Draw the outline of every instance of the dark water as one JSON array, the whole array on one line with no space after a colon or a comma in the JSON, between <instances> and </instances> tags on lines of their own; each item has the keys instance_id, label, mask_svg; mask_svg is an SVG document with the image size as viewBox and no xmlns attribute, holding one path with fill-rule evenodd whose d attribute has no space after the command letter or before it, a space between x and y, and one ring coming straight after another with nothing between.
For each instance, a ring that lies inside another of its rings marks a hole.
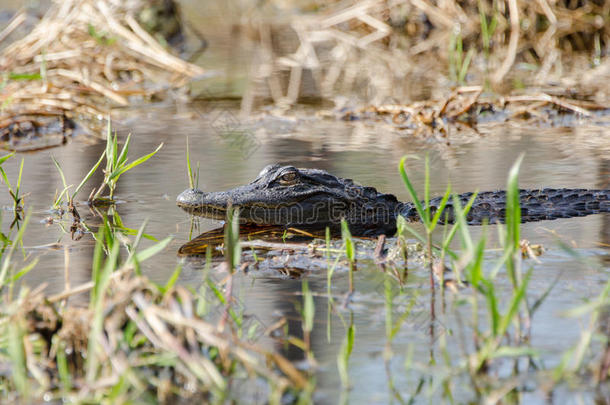
<instances>
[{"instance_id":1,"label":"dark water","mask_svg":"<svg viewBox=\"0 0 610 405\"><path fill-rule=\"evenodd\" d=\"M381 125L316 119L306 110L293 119L267 117L248 121L240 119L233 106L220 104L195 107L155 107L128 113L117 124L123 136L132 132L131 158L150 152L162 141L164 146L157 156L121 178L116 194L122 202L117 207L125 226L136 228L148 220L146 232L160 239L170 235L175 238L168 249L143 265L143 272L154 280L165 281L180 261L176 254L178 247L189 239L190 217L175 206L175 197L187 187L185 148L187 136L191 147L191 161L200 163L200 188L208 191L221 190L251 181L265 165L278 162L303 167L317 167L407 199L407 194L396 170L401 157L409 154L408 169L419 191L423 183L423 157L429 153L434 194L441 193L449 180L456 192L503 189L509 168L521 153L525 153L520 176L520 187L610 187L610 133L604 128L588 127L572 129L530 128L496 125L482 128L480 140L454 135L449 146L401 136ZM532 345L542 351L545 367L557 365L562 352L577 343L581 329L574 320L561 314L601 292L610 272L610 215L604 214L587 217L523 224L522 237L547 248L538 265L528 260L524 264L536 266L530 286L530 299L536 299L559 274L559 282L534 319ZM50 156L54 156L63 166L68 182L76 185L101 154L104 144L86 145L77 139L60 148L17 156L3 165L11 181L16 179L19 159L25 159L22 192L26 194L26 209L33 211L24 239L27 254L39 257L40 263L25 277L29 286L47 282L49 292L63 290L65 249L69 250L70 269L69 279L72 286L89 280L93 247L90 234L74 242L57 222L48 226L44 221L61 182ZM391 397L383 356L385 341L384 276L370 261L364 260L356 273L356 292L352 305L339 311L344 320L353 317L357 335L349 366L352 389L348 395L352 403L387 403ZM414 299L411 320L403 324L392 344L391 369L397 388L405 398L414 393L419 378L430 374L404 370L406 352L413 350L414 365L427 363L431 354L440 359L437 337L442 336L457 360L460 356L454 297L446 296L445 311L437 301L439 317L435 324L435 337L430 336L429 302L426 270L414 264L404 294L395 298L393 311L398 317ZM301 325L294 305L300 303L301 280L289 279L271 270L240 277L236 294L250 314L266 327L286 315L290 333L301 337ZM338 350L345 335L345 327L335 312L327 324L327 297L317 297L312 345L318 364L316 399L320 403L336 403L341 391L336 362ZM197 288L202 279L202 260L187 260L180 281ZM347 271L340 265L333 278L332 292L340 302L347 289ZM320 269L309 272L310 287L315 293L326 294L326 270ZM591 401L595 394L587 390L562 392L571 402ZM497 227L487 229L490 240L487 258L498 258ZM558 239L572 247L588 262L587 266L558 247ZM84 205L79 206L80 215L93 226L101 220ZM545 402L539 390L522 394L529 404ZM202 219L198 221L198 232L216 228L220 222ZM297 362L305 357L300 350L276 347ZM83 190L82 199L102 180L100 174ZM6 234L12 213L8 208L3 211L3 230ZM10 207L8 192L2 192L0 202L3 207ZM499 288L510 289L510 282L501 274ZM427 402L427 387L419 395L419 401ZM480 235L482 228L473 228L473 235ZM511 371L499 368L497 376ZM66 217L62 224L69 227L70 219ZM45 247L58 242L58 249Z\"/></svg>"}]
</instances>

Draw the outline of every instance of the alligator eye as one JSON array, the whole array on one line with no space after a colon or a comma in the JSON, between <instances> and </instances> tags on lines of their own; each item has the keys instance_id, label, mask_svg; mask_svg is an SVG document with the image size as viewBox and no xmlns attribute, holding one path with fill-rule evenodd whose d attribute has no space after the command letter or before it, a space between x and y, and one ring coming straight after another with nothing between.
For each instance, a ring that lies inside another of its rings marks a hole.
<instances>
[{"instance_id":1,"label":"alligator eye","mask_svg":"<svg viewBox=\"0 0 610 405\"><path fill-rule=\"evenodd\" d=\"M284 184L288 184L292 183L296 180L297 176L298 175L294 172L288 172L280 177L280 183Z\"/></svg>"}]
</instances>

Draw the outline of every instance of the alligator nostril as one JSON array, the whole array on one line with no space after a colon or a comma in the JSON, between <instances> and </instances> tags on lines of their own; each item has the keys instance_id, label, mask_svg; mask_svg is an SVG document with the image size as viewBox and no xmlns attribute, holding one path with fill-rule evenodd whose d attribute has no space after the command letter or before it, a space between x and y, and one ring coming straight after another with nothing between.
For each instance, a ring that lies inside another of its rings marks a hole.
<instances>
[{"instance_id":1,"label":"alligator nostril","mask_svg":"<svg viewBox=\"0 0 610 405\"><path fill-rule=\"evenodd\" d=\"M194 205L199 204L202 200L204 193L197 189L188 189L179 194L176 201L178 205Z\"/></svg>"}]
</instances>

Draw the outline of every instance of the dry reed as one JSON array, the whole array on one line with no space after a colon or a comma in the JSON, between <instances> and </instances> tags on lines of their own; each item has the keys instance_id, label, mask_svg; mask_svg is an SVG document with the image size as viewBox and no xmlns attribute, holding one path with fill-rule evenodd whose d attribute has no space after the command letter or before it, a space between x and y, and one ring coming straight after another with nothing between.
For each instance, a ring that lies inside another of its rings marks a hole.
<instances>
[{"instance_id":1,"label":"dry reed","mask_svg":"<svg viewBox=\"0 0 610 405\"><path fill-rule=\"evenodd\" d=\"M457 85L477 85L500 95L522 94L521 88L529 88L528 97L548 100L548 92L562 92L562 98L588 99L606 107L610 88L610 59L605 56L610 45L610 6L607 2L539 1L510 0L448 1L413 0L401 1L361 0L328 5L314 4L315 13L294 13L280 23L261 13L251 16L261 48L258 64L254 64L250 89L244 98L243 109L249 112L259 99L271 98L278 106L289 106L313 92L322 99L336 100L338 95L355 95L364 103L379 106L387 104L409 104L415 101L435 99L442 103Z\"/></svg>"},{"instance_id":2,"label":"dry reed","mask_svg":"<svg viewBox=\"0 0 610 405\"><path fill-rule=\"evenodd\" d=\"M0 56L0 71L4 72L0 102L0 134L6 142L13 136L42 135L55 123L57 128L50 130L68 136L74 126L72 121L77 121L87 129L96 129L95 124L114 107L126 106L138 100L161 95L170 88L183 86L190 80L204 73L203 69L180 59L161 46L149 33L142 28L133 16L141 2L125 3L113 0L69 0L55 2L40 22L28 35L6 47ZM22 14L18 14L0 35L1 40L24 21Z\"/></svg>"}]
</instances>

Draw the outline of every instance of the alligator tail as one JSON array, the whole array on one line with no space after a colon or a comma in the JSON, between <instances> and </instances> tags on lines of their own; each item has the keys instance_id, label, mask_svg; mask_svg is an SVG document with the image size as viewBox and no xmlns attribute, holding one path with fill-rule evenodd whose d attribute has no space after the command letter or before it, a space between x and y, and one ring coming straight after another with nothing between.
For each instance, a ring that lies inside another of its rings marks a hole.
<instances>
[{"instance_id":1,"label":"alligator tail","mask_svg":"<svg viewBox=\"0 0 610 405\"><path fill-rule=\"evenodd\" d=\"M610 212L610 190L568 189L552 189L546 188L531 190L520 189L521 222L530 222L563 218L577 217L606 212ZM506 191L479 192L467 216L467 224L480 225L485 219L490 223L503 223L505 219L506 203ZM455 219L452 200L450 199L445 208L444 212L441 216L441 220L452 224ZM403 213L408 219L413 220L417 219L416 209L409 203ZM430 200L431 211L435 214L443 198L438 197ZM466 193L458 195L462 207L466 205L474 193Z\"/></svg>"}]
</instances>

